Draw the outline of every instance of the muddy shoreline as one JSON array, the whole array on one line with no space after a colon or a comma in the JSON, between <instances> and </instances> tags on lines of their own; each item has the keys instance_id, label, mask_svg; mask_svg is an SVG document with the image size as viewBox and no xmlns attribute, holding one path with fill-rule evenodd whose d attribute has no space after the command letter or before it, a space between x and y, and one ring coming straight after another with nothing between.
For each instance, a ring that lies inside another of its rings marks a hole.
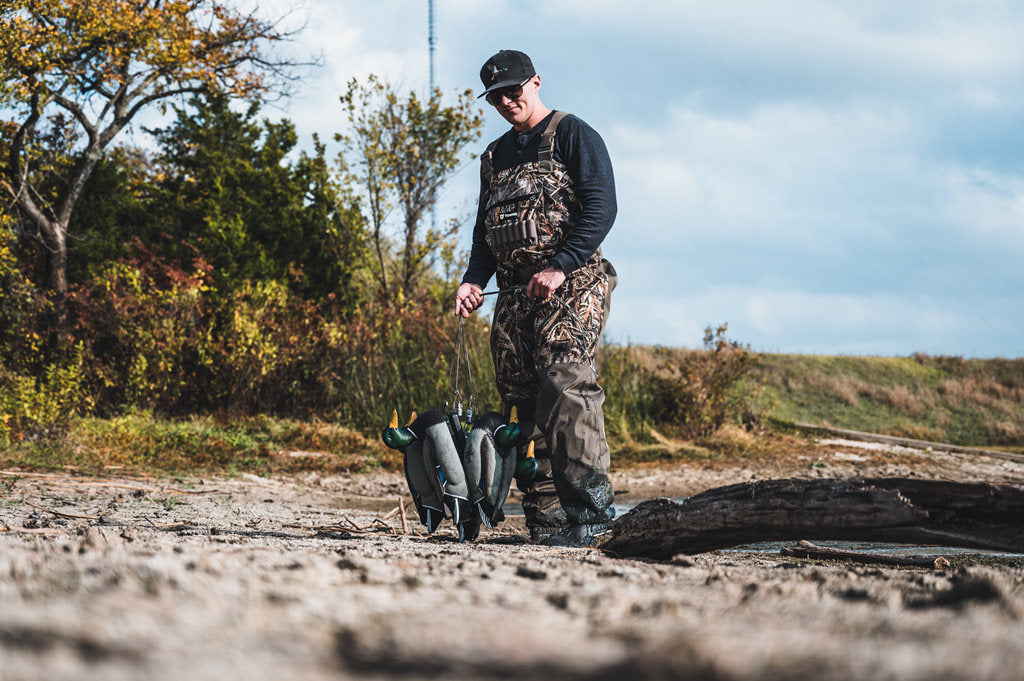
<instances>
[{"instance_id":1,"label":"muddy shoreline","mask_svg":"<svg viewBox=\"0 0 1024 681\"><path fill-rule=\"evenodd\" d=\"M448 526L429 538L411 516L404 535L396 508L405 484L397 474L174 480L5 473L0 483L0 679L346 679L716 678L721 679L1018 679L1024 664L1024 568L1019 560L992 561L970 556L945 569L901 568L730 551L656 561L627 560L585 549L554 549L529 544L520 518L512 518L474 544L459 545ZM656 496L680 497L720 485L756 478L827 475L916 476L970 481L1021 482L1024 465L966 454L885 450L839 441L820 443L817 455L759 466L650 468L616 472L614 482L625 504Z\"/></svg>"}]
</instances>

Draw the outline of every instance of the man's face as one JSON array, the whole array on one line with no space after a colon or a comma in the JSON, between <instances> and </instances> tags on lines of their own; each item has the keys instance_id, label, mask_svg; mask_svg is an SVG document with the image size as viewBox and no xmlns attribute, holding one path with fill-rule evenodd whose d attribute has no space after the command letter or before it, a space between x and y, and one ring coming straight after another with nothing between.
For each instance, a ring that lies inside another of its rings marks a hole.
<instances>
[{"instance_id":1,"label":"man's face","mask_svg":"<svg viewBox=\"0 0 1024 681\"><path fill-rule=\"evenodd\" d=\"M521 128L527 124L540 101L539 97L540 77L536 74L519 86L514 86L494 91L487 96L487 101L492 104L503 118L515 127Z\"/></svg>"}]
</instances>

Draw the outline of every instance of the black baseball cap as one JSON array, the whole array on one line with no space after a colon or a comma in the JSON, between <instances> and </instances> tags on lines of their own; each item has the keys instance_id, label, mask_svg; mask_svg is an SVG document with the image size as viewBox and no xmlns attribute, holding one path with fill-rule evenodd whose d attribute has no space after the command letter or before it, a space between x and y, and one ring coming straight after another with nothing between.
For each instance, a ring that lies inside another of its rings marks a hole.
<instances>
[{"instance_id":1,"label":"black baseball cap","mask_svg":"<svg viewBox=\"0 0 1024 681\"><path fill-rule=\"evenodd\" d=\"M501 50L486 61L482 67L480 73L481 80L486 89L477 97L482 97L491 91L520 84L537 74L531 60L525 53L514 50Z\"/></svg>"}]
</instances>

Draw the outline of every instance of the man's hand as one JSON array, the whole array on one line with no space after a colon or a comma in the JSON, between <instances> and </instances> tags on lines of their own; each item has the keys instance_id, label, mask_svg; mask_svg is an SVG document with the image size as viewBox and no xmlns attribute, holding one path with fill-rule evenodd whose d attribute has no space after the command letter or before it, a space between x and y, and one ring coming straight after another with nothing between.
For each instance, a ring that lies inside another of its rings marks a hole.
<instances>
[{"instance_id":1,"label":"man's hand","mask_svg":"<svg viewBox=\"0 0 1024 681\"><path fill-rule=\"evenodd\" d=\"M565 272L557 267L550 267L534 274L527 287L527 294L533 297L539 298L546 301L550 299L556 289L562 285L566 278Z\"/></svg>"},{"instance_id":2,"label":"man's hand","mask_svg":"<svg viewBox=\"0 0 1024 681\"><path fill-rule=\"evenodd\" d=\"M456 316L460 315L466 319L471 313L471 312L481 305L483 301L482 289L475 284L469 283L462 283L458 288L455 294L454 303L454 312Z\"/></svg>"}]
</instances>

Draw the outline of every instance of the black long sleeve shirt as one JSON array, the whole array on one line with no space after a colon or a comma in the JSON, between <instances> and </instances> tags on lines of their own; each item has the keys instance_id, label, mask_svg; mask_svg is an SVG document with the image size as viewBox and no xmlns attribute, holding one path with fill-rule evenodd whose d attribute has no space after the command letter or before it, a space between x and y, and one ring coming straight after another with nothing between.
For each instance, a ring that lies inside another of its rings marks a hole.
<instances>
[{"instance_id":1,"label":"black long sleeve shirt","mask_svg":"<svg viewBox=\"0 0 1024 681\"><path fill-rule=\"evenodd\" d=\"M583 265L599 247L613 224L617 210L612 166L603 140L596 131L579 118L568 114L558 125L555 136L554 159L565 165L574 182L574 190L582 208L578 221L570 227L563 248L553 256L552 263L568 274ZM512 128L488 146L492 153L492 165L494 173L525 163L537 160L541 135L553 113L527 132L519 133ZM463 281L484 287L496 270L497 262L485 239L486 230L484 220L489 187L481 172L481 189L469 263Z\"/></svg>"}]
</instances>

